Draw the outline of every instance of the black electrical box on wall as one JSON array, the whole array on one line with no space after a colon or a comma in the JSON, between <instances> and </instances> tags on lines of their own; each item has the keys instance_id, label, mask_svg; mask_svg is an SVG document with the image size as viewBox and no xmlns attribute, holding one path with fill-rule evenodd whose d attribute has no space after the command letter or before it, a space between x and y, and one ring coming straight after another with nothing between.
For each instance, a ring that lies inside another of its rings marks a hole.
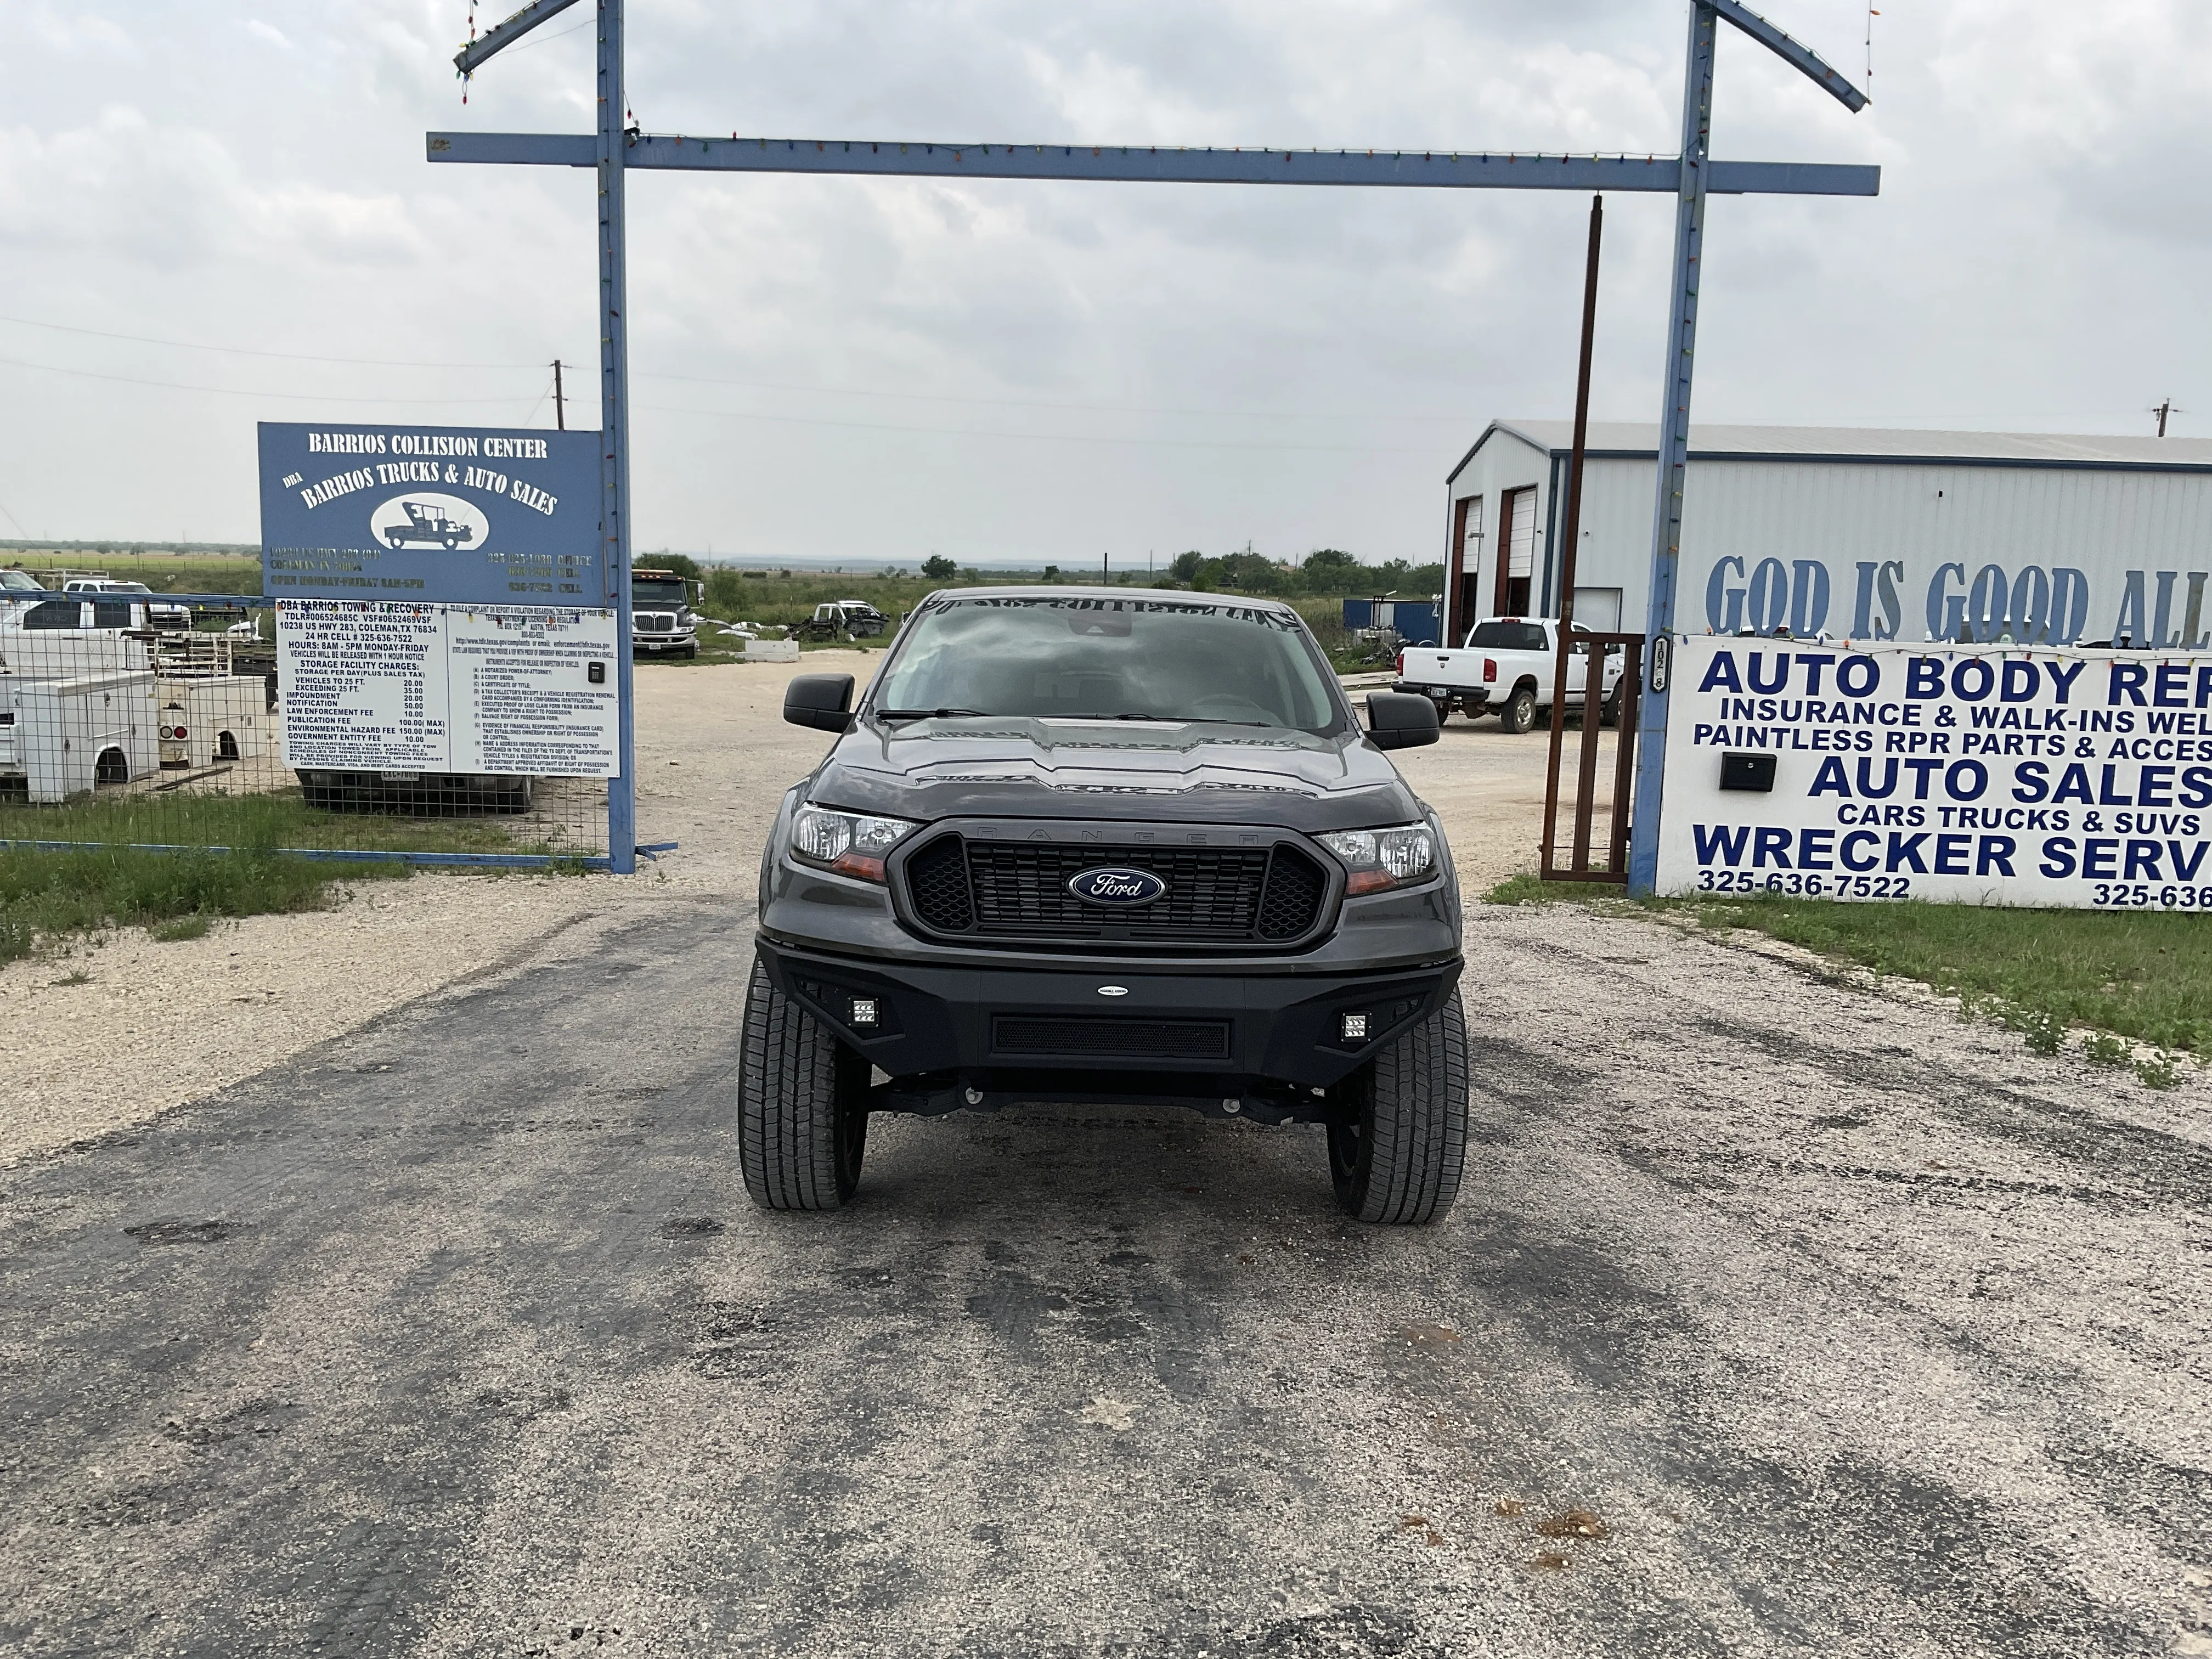
<instances>
[{"instance_id":1,"label":"black electrical box on wall","mask_svg":"<svg viewBox=\"0 0 2212 1659\"><path fill-rule=\"evenodd\" d=\"M1774 783L1776 759L1772 754L1728 753L1723 756L1719 787L1724 791L1771 793Z\"/></svg>"}]
</instances>

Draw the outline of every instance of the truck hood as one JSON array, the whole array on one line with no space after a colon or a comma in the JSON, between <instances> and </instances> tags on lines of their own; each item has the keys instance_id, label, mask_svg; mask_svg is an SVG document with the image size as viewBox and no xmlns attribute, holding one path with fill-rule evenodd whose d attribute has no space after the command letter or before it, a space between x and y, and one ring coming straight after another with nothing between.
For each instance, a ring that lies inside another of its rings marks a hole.
<instances>
[{"instance_id":1,"label":"truck hood","mask_svg":"<svg viewBox=\"0 0 2212 1659\"><path fill-rule=\"evenodd\" d=\"M1301 732L1195 723L1182 725L994 717L902 722L893 727L866 720L841 738L810 783L806 798L820 805L927 821L958 817L1029 817L1251 823L1312 832L1410 822L1422 816L1419 803L1385 755L1355 731L1325 738Z\"/></svg>"}]
</instances>

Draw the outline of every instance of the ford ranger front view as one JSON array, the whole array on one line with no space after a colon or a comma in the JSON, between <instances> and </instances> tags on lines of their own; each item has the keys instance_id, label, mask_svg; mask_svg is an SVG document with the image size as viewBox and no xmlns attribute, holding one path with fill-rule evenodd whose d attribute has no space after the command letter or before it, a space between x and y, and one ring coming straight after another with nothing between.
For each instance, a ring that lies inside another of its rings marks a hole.
<instances>
[{"instance_id":1,"label":"ford ranger front view","mask_svg":"<svg viewBox=\"0 0 2212 1659\"><path fill-rule=\"evenodd\" d=\"M754 1200L775 1209L832 1209L855 1193L871 1112L938 1114L1028 1103L1154 1103L1269 1124L1322 1124L1338 1200L1368 1222L1425 1223L1450 1206L1462 1174L1468 1095L1459 896L1442 827L1382 751L1437 741L1437 714L1426 696L1374 693L1365 730L1297 613L1273 601L1170 591L1025 587L939 592L915 611L857 708L850 674L803 674L787 689L786 719L840 734L822 763L784 799L762 860L757 948L745 1006L739 1094L742 1172Z\"/></svg>"}]
</instances>

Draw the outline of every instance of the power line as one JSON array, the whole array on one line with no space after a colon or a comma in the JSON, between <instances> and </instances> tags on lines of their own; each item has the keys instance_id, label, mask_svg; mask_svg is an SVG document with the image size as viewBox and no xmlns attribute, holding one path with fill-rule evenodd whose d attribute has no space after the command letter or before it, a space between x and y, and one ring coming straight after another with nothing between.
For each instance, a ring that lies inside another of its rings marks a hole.
<instances>
[{"instance_id":1,"label":"power line","mask_svg":"<svg viewBox=\"0 0 2212 1659\"><path fill-rule=\"evenodd\" d=\"M1085 434L1000 431L837 421L633 404L633 409L699 418L735 419L776 424L906 434L1084 444L1200 449L1248 450L1276 453L1436 456L1434 449L1254 442L1236 442L1098 436Z\"/></svg>"},{"instance_id":2,"label":"power line","mask_svg":"<svg viewBox=\"0 0 2212 1659\"><path fill-rule=\"evenodd\" d=\"M518 43L504 49L508 54L528 50L579 32L597 21L595 17L587 16L585 20L563 29Z\"/></svg>"},{"instance_id":3,"label":"power line","mask_svg":"<svg viewBox=\"0 0 2212 1659\"><path fill-rule=\"evenodd\" d=\"M517 424L526 428L537 412L554 390L557 380L557 375L556 381L548 383L521 421Z\"/></svg>"},{"instance_id":4,"label":"power line","mask_svg":"<svg viewBox=\"0 0 2212 1659\"><path fill-rule=\"evenodd\" d=\"M338 357L211 345L78 327L9 316L0 316L0 322L84 336L219 354L269 358L284 361L324 362L370 367L473 369L507 369L539 367L535 363L475 363Z\"/></svg>"},{"instance_id":5,"label":"power line","mask_svg":"<svg viewBox=\"0 0 2212 1659\"><path fill-rule=\"evenodd\" d=\"M1083 412L1274 419L1344 419L1345 412L1134 405L908 392L689 375L634 369L634 378L823 396L961 404ZM389 368L495 370L537 368L537 363L442 362L353 357L283 352L216 345L55 324L37 319L0 315L0 322L88 337L229 356ZM1406 415L1354 412L1350 418L1417 423L1465 425L1468 417L1457 415ZM55 373L90 373L52 368Z\"/></svg>"},{"instance_id":6,"label":"power line","mask_svg":"<svg viewBox=\"0 0 2212 1659\"><path fill-rule=\"evenodd\" d=\"M1109 404L1002 398L957 394L932 394L830 387L668 374L633 369L632 378L820 395L964 404L1078 412L1176 415L1211 417L1313 419L1347 419L1344 411L1258 410ZM1353 411L1349 419L1470 425L1467 416L1388 415Z\"/></svg>"},{"instance_id":7,"label":"power line","mask_svg":"<svg viewBox=\"0 0 2212 1659\"><path fill-rule=\"evenodd\" d=\"M0 366L9 367L104 381L227 396L295 401L343 402L356 404L417 405L512 404L514 397L457 398L362 398L344 394L306 394L224 388L108 374L0 357Z\"/></svg>"}]
</instances>

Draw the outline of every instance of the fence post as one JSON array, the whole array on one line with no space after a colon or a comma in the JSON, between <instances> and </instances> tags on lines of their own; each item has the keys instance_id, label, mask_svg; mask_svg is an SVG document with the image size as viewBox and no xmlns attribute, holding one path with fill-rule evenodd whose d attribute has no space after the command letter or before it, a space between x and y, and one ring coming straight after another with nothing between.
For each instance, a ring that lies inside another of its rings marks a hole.
<instances>
[{"instance_id":1,"label":"fence post","mask_svg":"<svg viewBox=\"0 0 2212 1659\"><path fill-rule=\"evenodd\" d=\"M634 874L636 866L635 763L628 436L624 193L626 135L623 124L622 0L599 0L598 114L597 144L601 300L602 441L602 544L607 584L617 612L617 659L619 775L608 782L607 835L611 870Z\"/></svg>"}]
</instances>

